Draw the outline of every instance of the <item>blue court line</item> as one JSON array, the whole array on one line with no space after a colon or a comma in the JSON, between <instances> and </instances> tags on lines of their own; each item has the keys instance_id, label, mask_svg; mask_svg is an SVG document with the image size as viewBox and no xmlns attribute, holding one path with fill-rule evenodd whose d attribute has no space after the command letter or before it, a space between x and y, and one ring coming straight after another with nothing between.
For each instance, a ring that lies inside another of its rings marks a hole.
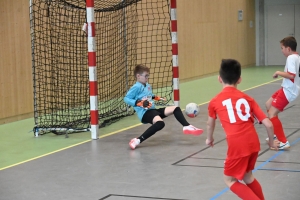
<instances>
[{"instance_id":1,"label":"blue court line","mask_svg":"<svg viewBox=\"0 0 300 200\"><path fill-rule=\"evenodd\" d=\"M280 155L285 151L283 150L281 150L278 152L270 158L261 164L252 171L253 172L254 172L260 169L268 163ZM214 200L229 190L229 188L228 187L224 189L214 196L215 197L210 198L210 200ZM293 145L300 141L300 138L299 138L290 144L292 145L290 146L294 146Z\"/></svg>"},{"instance_id":2,"label":"blue court line","mask_svg":"<svg viewBox=\"0 0 300 200\"><path fill-rule=\"evenodd\" d=\"M287 169L277 168L264 168L260 170L262 170L277 171L294 172L300 172L300 170Z\"/></svg>"}]
</instances>

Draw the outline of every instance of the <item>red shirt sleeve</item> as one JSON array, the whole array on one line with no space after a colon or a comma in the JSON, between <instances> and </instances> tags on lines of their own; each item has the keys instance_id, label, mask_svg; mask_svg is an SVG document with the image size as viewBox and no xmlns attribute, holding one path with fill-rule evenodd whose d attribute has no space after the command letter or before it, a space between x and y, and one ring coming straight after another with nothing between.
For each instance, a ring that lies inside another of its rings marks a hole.
<instances>
[{"instance_id":1,"label":"red shirt sleeve","mask_svg":"<svg viewBox=\"0 0 300 200\"><path fill-rule=\"evenodd\" d=\"M214 99L212 99L209 104L208 107L208 113L209 117L216 119L217 119L217 115L216 110L214 107L214 101L215 103Z\"/></svg>"},{"instance_id":2,"label":"red shirt sleeve","mask_svg":"<svg viewBox=\"0 0 300 200\"><path fill-rule=\"evenodd\" d=\"M266 118L267 118L266 114L265 114L254 99L253 98L253 103L252 107L253 111L253 115L257 116L256 117L260 122Z\"/></svg>"}]
</instances>

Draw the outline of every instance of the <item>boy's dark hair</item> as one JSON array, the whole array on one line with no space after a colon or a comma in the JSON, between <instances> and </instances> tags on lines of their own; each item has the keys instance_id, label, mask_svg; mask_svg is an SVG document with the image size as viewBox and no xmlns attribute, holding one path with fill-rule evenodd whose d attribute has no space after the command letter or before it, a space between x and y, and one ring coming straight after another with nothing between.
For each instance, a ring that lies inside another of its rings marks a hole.
<instances>
[{"instance_id":1,"label":"boy's dark hair","mask_svg":"<svg viewBox=\"0 0 300 200\"><path fill-rule=\"evenodd\" d=\"M149 74L150 70L147 66L142 64L138 64L138 66L137 64L134 70L134 76L136 77L137 74L143 74L143 72L148 72Z\"/></svg>"},{"instance_id":2,"label":"boy's dark hair","mask_svg":"<svg viewBox=\"0 0 300 200\"><path fill-rule=\"evenodd\" d=\"M291 36L287 37L286 37L279 42L285 47L290 47L292 51L296 51L297 47L297 42L295 38Z\"/></svg>"},{"instance_id":3,"label":"boy's dark hair","mask_svg":"<svg viewBox=\"0 0 300 200\"><path fill-rule=\"evenodd\" d=\"M222 59L221 66L219 72L219 74L225 84L228 84L233 85L237 83L241 75L241 67L240 63L236 60L232 59Z\"/></svg>"}]
</instances>

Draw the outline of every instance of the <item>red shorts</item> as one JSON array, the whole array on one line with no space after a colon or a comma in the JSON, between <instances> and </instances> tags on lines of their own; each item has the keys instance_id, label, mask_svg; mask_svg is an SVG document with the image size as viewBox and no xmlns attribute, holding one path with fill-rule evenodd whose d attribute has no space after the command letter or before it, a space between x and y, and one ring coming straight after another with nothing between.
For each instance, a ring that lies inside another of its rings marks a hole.
<instances>
[{"instance_id":1,"label":"red shorts","mask_svg":"<svg viewBox=\"0 0 300 200\"><path fill-rule=\"evenodd\" d=\"M258 156L258 152L255 152L248 156L235 159L226 158L225 162L224 163L224 173L225 175L234 177L239 180L243 180L245 173L246 173L254 169L256 161Z\"/></svg>"},{"instance_id":2,"label":"red shorts","mask_svg":"<svg viewBox=\"0 0 300 200\"><path fill-rule=\"evenodd\" d=\"M272 95L273 100L272 102L272 106L276 108L282 112L285 107L285 106L289 104L289 103L284 93L283 88L282 88L278 90Z\"/></svg>"}]
</instances>

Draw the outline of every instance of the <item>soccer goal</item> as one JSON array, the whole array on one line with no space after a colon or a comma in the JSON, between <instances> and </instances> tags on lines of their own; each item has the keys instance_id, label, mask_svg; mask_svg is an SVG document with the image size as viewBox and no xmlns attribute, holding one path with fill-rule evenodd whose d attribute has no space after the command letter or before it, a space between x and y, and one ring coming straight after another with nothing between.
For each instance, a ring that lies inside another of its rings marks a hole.
<instances>
[{"instance_id":1,"label":"soccer goal","mask_svg":"<svg viewBox=\"0 0 300 200\"><path fill-rule=\"evenodd\" d=\"M174 69L174 55L172 55L172 45L176 39L172 39L171 29L170 0L94 0L93 14L95 21L96 70L98 97L98 124L100 128L115 122L125 116L131 115L135 112L123 102L123 98L127 91L134 82L133 70L136 65L142 63L150 67L151 75L149 81L152 85L155 93L160 96L168 98L164 105L174 103L173 93L174 81L173 73ZM87 22L86 0L30 0L30 19L32 50L32 61L34 96L34 118L35 122L34 131L36 136L49 132L57 134L63 134L75 132L90 131L90 111L89 75L88 62L88 39L86 31L82 28ZM178 74L178 70L174 71Z\"/></svg>"}]
</instances>

